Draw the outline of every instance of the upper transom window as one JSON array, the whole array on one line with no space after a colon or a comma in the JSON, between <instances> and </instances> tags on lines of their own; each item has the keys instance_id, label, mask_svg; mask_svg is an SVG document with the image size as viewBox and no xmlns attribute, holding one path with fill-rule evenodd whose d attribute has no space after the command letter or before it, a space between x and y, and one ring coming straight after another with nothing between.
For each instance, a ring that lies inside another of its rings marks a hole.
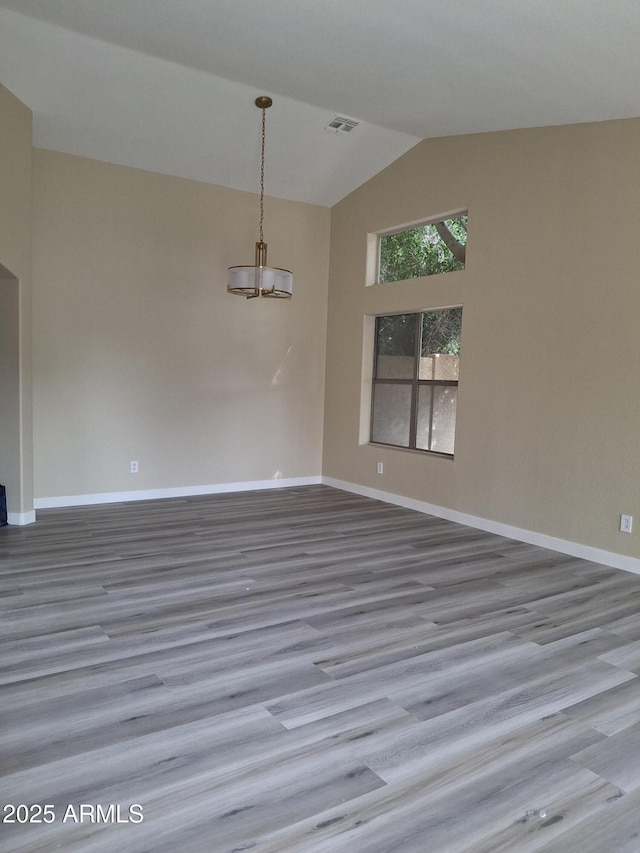
<instances>
[{"instance_id":1,"label":"upper transom window","mask_svg":"<svg viewBox=\"0 0 640 853\"><path fill-rule=\"evenodd\" d=\"M446 219L416 226L379 237L379 250L377 283L387 283L464 269L466 260L467 225L468 213L464 212Z\"/></svg>"}]
</instances>

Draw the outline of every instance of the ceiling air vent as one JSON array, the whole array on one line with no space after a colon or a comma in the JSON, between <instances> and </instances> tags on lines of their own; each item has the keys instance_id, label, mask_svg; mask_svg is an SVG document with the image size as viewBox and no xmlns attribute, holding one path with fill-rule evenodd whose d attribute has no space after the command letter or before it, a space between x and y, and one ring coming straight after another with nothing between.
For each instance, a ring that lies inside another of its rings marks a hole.
<instances>
[{"instance_id":1,"label":"ceiling air vent","mask_svg":"<svg viewBox=\"0 0 640 853\"><path fill-rule=\"evenodd\" d=\"M325 131L338 134L345 134L350 132L359 125L359 121L341 116L336 116L324 129Z\"/></svg>"}]
</instances>

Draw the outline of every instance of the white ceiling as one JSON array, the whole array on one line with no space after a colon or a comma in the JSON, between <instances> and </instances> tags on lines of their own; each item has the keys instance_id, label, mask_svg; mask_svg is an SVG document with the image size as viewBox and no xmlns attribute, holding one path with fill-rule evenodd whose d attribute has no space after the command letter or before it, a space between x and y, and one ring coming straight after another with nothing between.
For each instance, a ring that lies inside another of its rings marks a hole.
<instances>
[{"instance_id":1,"label":"white ceiling","mask_svg":"<svg viewBox=\"0 0 640 853\"><path fill-rule=\"evenodd\" d=\"M39 146L255 192L258 187L260 113L252 103L258 94L271 94L275 104L267 114L267 194L331 206L423 138L514 128L640 116L640 0L311 0L0 0L0 81L34 111L34 143ZM337 114L361 120L359 127L346 136L325 133L324 127Z\"/></svg>"}]
</instances>

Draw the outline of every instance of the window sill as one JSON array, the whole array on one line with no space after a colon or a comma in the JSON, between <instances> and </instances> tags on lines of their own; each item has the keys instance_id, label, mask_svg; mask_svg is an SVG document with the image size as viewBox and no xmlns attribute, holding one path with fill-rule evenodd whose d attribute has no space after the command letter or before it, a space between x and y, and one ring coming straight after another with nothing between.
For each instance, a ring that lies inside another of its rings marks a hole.
<instances>
[{"instance_id":1,"label":"window sill","mask_svg":"<svg viewBox=\"0 0 640 853\"><path fill-rule=\"evenodd\" d=\"M450 454L437 451L433 451L416 448L410 448L397 445L386 444L379 442L373 442L371 441L366 444L372 447L382 448L409 453L416 454L423 456L436 457L453 461L454 459L454 454Z\"/></svg>"}]
</instances>

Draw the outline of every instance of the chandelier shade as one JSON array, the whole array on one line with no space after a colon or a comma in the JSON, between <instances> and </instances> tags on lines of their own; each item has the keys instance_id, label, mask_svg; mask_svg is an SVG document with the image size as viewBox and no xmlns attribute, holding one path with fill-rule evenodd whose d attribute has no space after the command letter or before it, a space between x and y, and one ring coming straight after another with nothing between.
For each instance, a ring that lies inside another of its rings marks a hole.
<instances>
[{"instance_id":1,"label":"chandelier shade","mask_svg":"<svg viewBox=\"0 0 640 853\"><path fill-rule=\"evenodd\" d=\"M227 291L232 294L244 296L249 299L257 297L280 298L292 298L293 274L288 270L267 266L267 245L264 241L263 227L264 217L264 178L266 111L272 104L272 99L267 96L259 96L254 103L262 112L261 148L260 198L259 239L255 245L254 265L240 265L229 267L227 278Z\"/></svg>"},{"instance_id":2,"label":"chandelier shade","mask_svg":"<svg viewBox=\"0 0 640 853\"><path fill-rule=\"evenodd\" d=\"M263 242L256 242L255 261L254 266L244 265L235 266L228 269L227 285L228 292L251 298L261 296L275 298L290 298L292 294L293 274L287 270L267 266L267 244Z\"/></svg>"}]
</instances>

